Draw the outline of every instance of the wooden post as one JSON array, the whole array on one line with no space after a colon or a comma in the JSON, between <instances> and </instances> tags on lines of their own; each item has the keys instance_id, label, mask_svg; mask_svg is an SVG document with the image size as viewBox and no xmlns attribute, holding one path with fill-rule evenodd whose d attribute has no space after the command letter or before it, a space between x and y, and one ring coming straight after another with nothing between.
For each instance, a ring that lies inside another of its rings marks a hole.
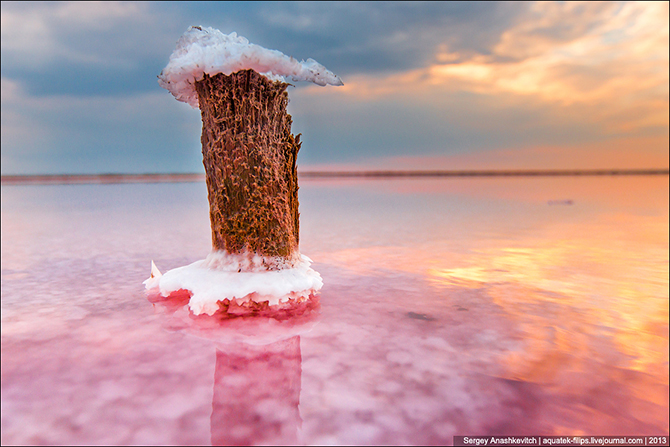
<instances>
[{"instance_id":1,"label":"wooden post","mask_svg":"<svg viewBox=\"0 0 670 447\"><path fill-rule=\"evenodd\" d=\"M228 76L220 73L213 76L206 75L195 84L203 125L201 141L210 208L213 248L235 254L259 255L269 258L282 258L281 265L291 264L298 255L299 231L298 186L296 162L300 144L300 135L294 137L291 133L292 118L287 112L288 96L286 89L289 84L277 81L272 81L252 70L241 70ZM279 265L270 263L267 269L278 269Z\"/></svg>"}]
</instances>

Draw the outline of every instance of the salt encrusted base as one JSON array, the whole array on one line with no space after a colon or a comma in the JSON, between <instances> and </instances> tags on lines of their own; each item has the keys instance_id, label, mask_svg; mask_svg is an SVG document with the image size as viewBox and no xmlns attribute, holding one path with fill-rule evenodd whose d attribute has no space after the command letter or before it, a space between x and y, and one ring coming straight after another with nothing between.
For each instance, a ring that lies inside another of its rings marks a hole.
<instances>
[{"instance_id":1,"label":"salt encrusted base","mask_svg":"<svg viewBox=\"0 0 670 447\"><path fill-rule=\"evenodd\" d=\"M188 308L196 315L205 314L212 315L224 305L233 302L238 306L242 306L246 303L265 303L270 306L274 306L291 301L298 303L309 299L310 295L315 295L323 285L321 276L310 267L311 260L302 254L293 263L292 267L273 270L263 269L266 264L261 256L251 257L245 254L233 255L223 252L213 252L205 259L161 274L152 262L152 276L143 283L149 293L158 293L165 297L180 290L188 290L191 295Z\"/></svg>"}]
</instances>

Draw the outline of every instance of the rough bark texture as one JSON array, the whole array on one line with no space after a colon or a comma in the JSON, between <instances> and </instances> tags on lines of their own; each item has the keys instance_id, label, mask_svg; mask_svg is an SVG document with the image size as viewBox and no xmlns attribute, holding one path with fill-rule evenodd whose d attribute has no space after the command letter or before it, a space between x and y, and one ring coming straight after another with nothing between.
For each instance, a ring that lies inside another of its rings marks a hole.
<instances>
[{"instance_id":1,"label":"rough bark texture","mask_svg":"<svg viewBox=\"0 0 670 447\"><path fill-rule=\"evenodd\" d=\"M298 252L299 233L298 188L296 161L300 145L300 135L294 137L291 133L292 118L287 112L288 96L286 83L271 81L252 70L243 70L230 75L218 74L211 77L207 75L195 84L203 123L202 138L203 162L205 167L209 201L213 248L231 253L254 253L269 257L293 258Z\"/></svg>"}]
</instances>

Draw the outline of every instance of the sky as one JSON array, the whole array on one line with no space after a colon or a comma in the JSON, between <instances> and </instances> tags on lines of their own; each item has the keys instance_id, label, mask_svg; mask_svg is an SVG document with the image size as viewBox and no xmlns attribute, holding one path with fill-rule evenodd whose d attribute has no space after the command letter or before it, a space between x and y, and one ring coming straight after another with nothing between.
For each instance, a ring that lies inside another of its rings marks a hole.
<instances>
[{"instance_id":1,"label":"sky","mask_svg":"<svg viewBox=\"0 0 670 447\"><path fill-rule=\"evenodd\" d=\"M383 169L556 169L667 168L669 163L669 18L668 2L503 2L101 2L2 2L1 11L1 169L3 174L204 173L200 142L200 111L178 101L158 85L157 77L169 58L179 37L192 25L211 26L227 34L234 31L255 43L300 59L313 58L341 77L344 87L322 87L304 81L288 87L294 134L302 133L298 165L300 170Z\"/></svg>"}]
</instances>

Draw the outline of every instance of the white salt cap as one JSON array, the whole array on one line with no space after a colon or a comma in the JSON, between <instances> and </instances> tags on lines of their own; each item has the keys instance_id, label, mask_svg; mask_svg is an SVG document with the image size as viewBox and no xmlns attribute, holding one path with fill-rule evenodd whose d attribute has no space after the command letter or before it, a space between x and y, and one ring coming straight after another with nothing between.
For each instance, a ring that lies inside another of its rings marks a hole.
<instances>
[{"instance_id":1,"label":"white salt cap","mask_svg":"<svg viewBox=\"0 0 670 447\"><path fill-rule=\"evenodd\" d=\"M233 32L227 35L216 29L209 27L191 26L178 41L168 63L159 76L159 85L170 91L177 100L187 103L198 109L198 99L194 83L203 79L204 74L213 75L220 73L227 75L246 69L252 69L272 80L283 80L284 75L295 81L311 81L318 85L344 85L339 77L311 58L300 62L276 50L271 50L251 43L245 38Z\"/></svg>"}]
</instances>

